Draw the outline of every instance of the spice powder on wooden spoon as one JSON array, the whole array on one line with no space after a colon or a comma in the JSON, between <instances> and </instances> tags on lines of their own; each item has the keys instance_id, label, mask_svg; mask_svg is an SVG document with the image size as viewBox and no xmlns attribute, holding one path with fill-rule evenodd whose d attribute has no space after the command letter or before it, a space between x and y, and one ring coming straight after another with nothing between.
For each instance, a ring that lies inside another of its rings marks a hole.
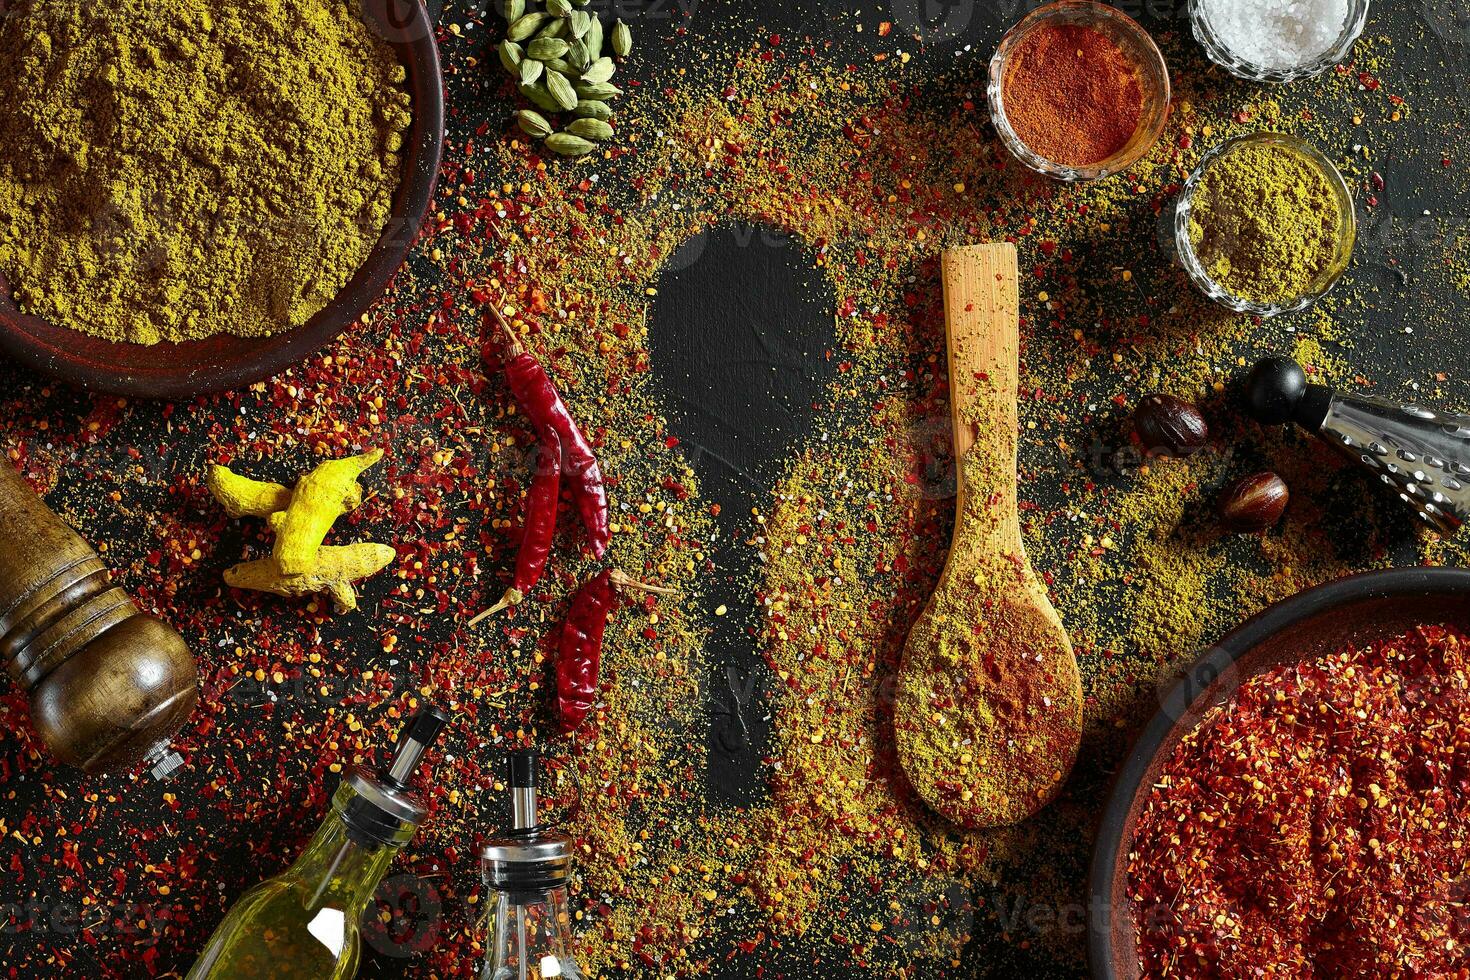
<instances>
[{"instance_id":1,"label":"spice powder on wooden spoon","mask_svg":"<svg viewBox=\"0 0 1470 980\"><path fill-rule=\"evenodd\" d=\"M1012 824L1026 819L1054 798L1076 759L1081 737L1082 699L1080 672L1070 641L1042 583L1028 562L1021 539L1017 495L1019 300L1016 249L1010 244L946 250L942 260L956 457L960 468L956 524L947 566L932 599L910 634L896 688L894 727L900 758L915 790L927 805L962 827L979 828Z\"/></svg>"}]
</instances>

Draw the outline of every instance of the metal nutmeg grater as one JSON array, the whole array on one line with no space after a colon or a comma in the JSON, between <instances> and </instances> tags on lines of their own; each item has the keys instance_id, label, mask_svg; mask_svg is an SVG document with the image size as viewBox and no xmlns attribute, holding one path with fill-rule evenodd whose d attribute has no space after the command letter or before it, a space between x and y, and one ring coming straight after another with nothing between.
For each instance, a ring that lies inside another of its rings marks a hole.
<instances>
[{"instance_id":1,"label":"metal nutmeg grater","mask_svg":"<svg viewBox=\"0 0 1470 980\"><path fill-rule=\"evenodd\" d=\"M1470 517L1470 415L1432 410L1418 404L1337 393L1327 387L1309 384L1302 368L1290 358L1274 357L1258 362L1248 378L1246 393L1251 414L1264 424L1294 423L1320 437L1389 484L1435 530L1446 536L1455 534Z\"/></svg>"},{"instance_id":2,"label":"metal nutmeg grater","mask_svg":"<svg viewBox=\"0 0 1470 980\"><path fill-rule=\"evenodd\" d=\"M576 958L568 896L572 845L569 836L540 823L537 799L537 768L540 755L533 749L510 754L508 783L512 796L511 827L482 849L482 873L488 892L485 923L487 957L479 980L584 980L584 973Z\"/></svg>"}]
</instances>

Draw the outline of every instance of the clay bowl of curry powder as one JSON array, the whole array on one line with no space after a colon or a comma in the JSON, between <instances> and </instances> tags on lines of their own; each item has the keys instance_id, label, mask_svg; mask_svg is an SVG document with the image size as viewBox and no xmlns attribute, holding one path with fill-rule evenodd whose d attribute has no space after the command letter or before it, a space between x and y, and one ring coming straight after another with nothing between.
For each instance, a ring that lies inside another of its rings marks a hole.
<instances>
[{"instance_id":1,"label":"clay bowl of curry powder","mask_svg":"<svg viewBox=\"0 0 1470 980\"><path fill-rule=\"evenodd\" d=\"M1137 853L1151 802L1159 792L1173 793L1178 787L1163 783L1178 748L1189 743L1211 746L1230 756L1232 747L1211 724L1222 708L1233 711L1238 694L1256 678L1269 679L1299 665L1309 670L1324 658L1393 642L1424 627L1464 630L1470 625L1470 569L1418 568L1384 570L1357 575L1314 588L1270 607L1205 651L1173 686L1161 687L1161 708L1142 731L1118 773L1097 833L1089 880L1089 961L1095 980L1132 980L1159 975L1143 966L1139 952L1141 932L1173 928L1172 910L1132 891L1140 887L1131 872L1138 863L1165 861L1161 855ZM1252 881L1239 880L1237 900L1245 907L1258 880L1287 872L1252 859ZM1205 801L1215 827L1225 819L1225 800L1211 796ZM1192 936L1206 946L1213 937L1231 935L1238 922ZM1313 707L1306 699L1278 698L1284 709L1305 711ZM1344 838L1350 828L1328 824L1322 832ZM1194 961L1181 952L1180 975L1188 975ZM1224 871L1201 866L1199 878ZM1260 760L1235 757L1243 768ZM1405 689L1405 704L1412 704L1415 692ZM1373 774L1356 773L1366 784ZM1315 884L1303 877L1303 890ZM1244 941L1257 934L1246 928Z\"/></svg>"},{"instance_id":2,"label":"clay bowl of curry powder","mask_svg":"<svg viewBox=\"0 0 1470 980\"><path fill-rule=\"evenodd\" d=\"M303 360L355 322L382 293L409 253L432 199L443 141L443 77L432 27L421 0L113 0L19 0L0 21L0 131L6 134L6 153L0 156L0 350L33 369L92 390L144 398L181 399L228 390L267 378Z\"/></svg>"}]
</instances>

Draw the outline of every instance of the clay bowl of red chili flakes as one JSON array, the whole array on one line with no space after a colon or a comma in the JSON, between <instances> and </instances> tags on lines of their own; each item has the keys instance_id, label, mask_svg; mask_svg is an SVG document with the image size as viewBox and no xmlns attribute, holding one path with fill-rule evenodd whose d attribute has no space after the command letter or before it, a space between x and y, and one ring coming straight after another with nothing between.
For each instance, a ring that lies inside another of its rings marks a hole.
<instances>
[{"instance_id":1,"label":"clay bowl of red chili flakes","mask_svg":"<svg viewBox=\"0 0 1470 980\"><path fill-rule=\"evenodd\" d=\"M1208 650L1167 693L1119 772L1098 832L1090 878L1089 955L1093 978L1131 980L1161 976L1457 976L1470 964L1470 915L1461 914L1470 895L1470 848L1461 837L1470 830L1470 740L1466 664L1470 659L1470 570L1413 568L1364 574L1319 587L1267 609ZM1353 691L1358 707L1339 718L1334 692ZM1236 797L1262 796L1266 805L1235 807ZM1291 932L1314 915L1321 918L1316 930ZM1286 749L1275 756L1252 747L1275 744ZM1350 767L1330 765L1339 748ZM1209 771L1181 768L1214 759ZM1290 847L1295 832L1304 846Z\"/></svg>"}]
</instances>

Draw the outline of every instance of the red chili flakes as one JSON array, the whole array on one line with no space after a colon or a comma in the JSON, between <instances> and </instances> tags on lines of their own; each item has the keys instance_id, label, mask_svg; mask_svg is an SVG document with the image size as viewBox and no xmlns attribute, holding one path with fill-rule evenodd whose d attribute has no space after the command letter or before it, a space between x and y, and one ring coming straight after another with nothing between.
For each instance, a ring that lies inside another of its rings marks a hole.
<instances>
[{"instance_id":1,"label":"red chili flakes","mask_svg":"<svg viewBox=\"0 0 1470 980\"><path fill-rule=\"evenodd\" d=\"M1386 641L1268 670L1245 681L1229 704L1216 709L1172 750L1141 814L1130 854L1128 891L1139 928L1138 949L1143 977L1459 976L1470 931L1465 915L1470 829L1470 639L1456 628L1429 626Z\"/></svg>"}]
</instances>

